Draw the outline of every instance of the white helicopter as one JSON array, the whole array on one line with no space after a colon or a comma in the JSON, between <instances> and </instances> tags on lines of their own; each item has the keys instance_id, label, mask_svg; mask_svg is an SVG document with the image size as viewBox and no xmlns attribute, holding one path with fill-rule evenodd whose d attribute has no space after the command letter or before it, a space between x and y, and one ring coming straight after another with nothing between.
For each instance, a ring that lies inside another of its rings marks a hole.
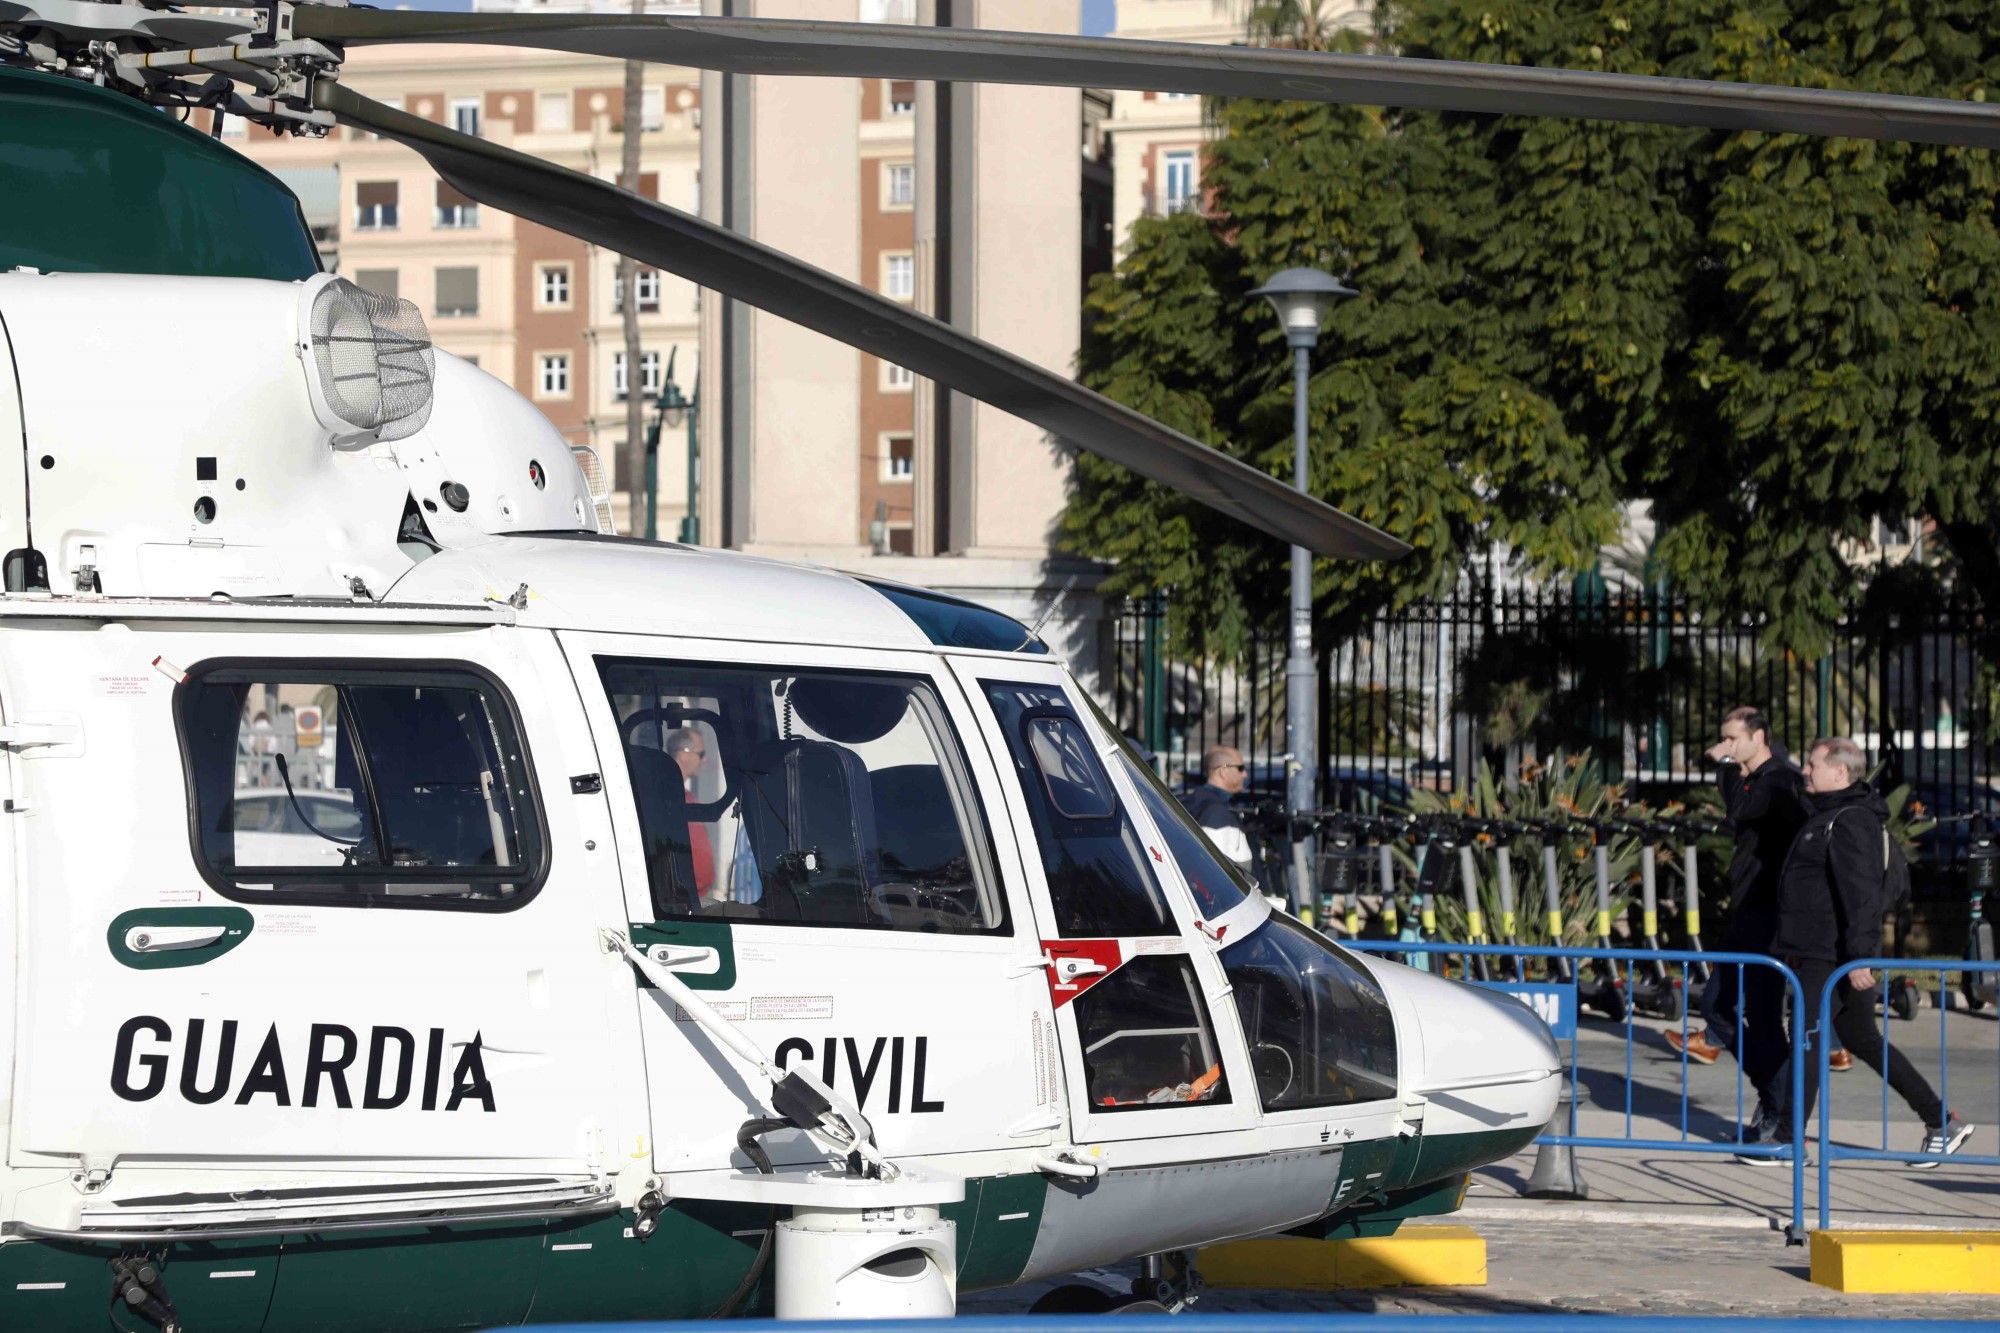
<instances>
[{"instance_id":1,"label":"white helicopter","mask_svg":"<svg viewBox=\"0 0 2000 1333\"><path fill-rule=\"evenodd\" d=\"M1561 1063L1544 1027L1517 1003L1343 950L1271 908L1212 848L1029 629L985 609L906 586L598 532L587 486L560 436L518 394L431 346L414 309L321 273L295 202L276 180L152 108L203 103L306 131L346 122L408 142L464 192L808 324L999 405L1286 540L1335 556L1392 558L1399 542L1002 351L670 208L371 103L339 84L341 44L373 40L518 42L735 70L1072 82L2000 142L2000 112L1967 104L1352 57L833 24L416 14L274 4L252 20L57 0L0 0L0 345L0 438L22 455L0 469L0 867L0 1135L0 1328L436 1330L522 1322L749 1313L864 1317L949 1313L958 1293L1148 1256L1143 1301L1183 1303L1193 1280L1159 1257L1257 1233L1366 1234L1458 1206L1469 1171L1531 1142L1554 1108Z\"/></svg>"}]
</instances>

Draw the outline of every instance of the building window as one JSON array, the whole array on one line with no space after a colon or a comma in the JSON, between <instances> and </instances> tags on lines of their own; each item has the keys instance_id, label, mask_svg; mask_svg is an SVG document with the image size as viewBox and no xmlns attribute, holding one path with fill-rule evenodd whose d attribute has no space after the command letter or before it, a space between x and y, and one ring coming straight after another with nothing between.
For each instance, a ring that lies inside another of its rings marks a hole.
<instances>
[{"instance_id":1,"label":"building window","mask_svg":"<svg viewBox=\"0 0 2000 1333\"><path fill-rule=\"evenodd\" d=\"M662 365L660 355L657 351L642 351L640 356L642 397L656 397L660 392L662 381ZM612 370L613 394L617 400L624 401L628 394L628 377L626 355L623 351L617 351L613 353Z\"/></svg>"},{"instance_id":2,"label":"building window","mask_svg":"<svg viewBox=\"0 0 2000 1333\"><path fill-rule=\"evenodd\" d=\"M537 98L536 131L546 133L567 132L572 129L572 95L566 92L541 93Z\"/></svg>"},{"instance_id":3,"label":"building window","mask_svg":"<svg viewBox=\"0 0 2000 1333\"><path fill-rule=\"evenodd\" d=\"M571 393L570 357L568 353L543 353L538 358L537 396L543 398L568 398Z\"/></svg>"},{"instance_id":4,"label":"building window","mask_svg":"<svg viewBox=\"0 0 2000 1333\"><path fill-rule=\"evenodd\" d=\"M571 268L566 264L538 265L537 304L539 308L552 309L567 309L571 303Z\"/></svg>"},{"instance_id":5,"label":"building window","mask_svg":"<svg viewBox=\"0 0 2000 1333\"><path fill-rule=\"evenodd\" d=\"M883 468L884 480L909 482L914 477L914 441L912 436L904 434L884 436Z\"/></svg>"},{"instance_id":6,"label":"building window","mask_svg":"<svg viewBox=\"0 0 2000 1333\"><path fill-rule=\"evenodd\" d=\"M660 307L660 273L656 270L641 268L636 274L637 308L642 313L656 313ZM623 276L615 275L612 282L612 303L613 313L622 313L624 308Z\"/></svg>"},{"instance_id":7,"label":"building window","mask_svg":"<svg viewBox=\"0 0 2000 1333\"><path fill-rule=\"evenodd\" d=\"M395 269L362 269L356 271L353 276L355 283L371 293L390 299L399 298L399 271Z\"/></svg>"},{"instance_id":8,"label":"building window","mask_svg":"<svg viewBox=\"0 0 2000 1333\"><path fill-rule=\"evenodd\" d=\"M481 100L477 98L467 99L453 99L450 104L450 118L452 127L460 133L478 137L481 131Z\"/></svg>"},{"instance_id":9,"label":"building window","mask_svg":"<svg viewBox=\"0 0 2000 1333\"><path fill-rule=\"evenodd\" d=\"M398 209L399 186L397 182L358 182L357 189L356 230L388 230L398 227Z\"/></svg>"},{"instance_id":10,"label":"building window","mask_svg":"<svg viewBox=\"0 0 2000 1333\"><path fill-rule=\"evenodd\" d=\"M476 316L479 310L479 270L475 267L441 267L436 270L436 314L441 317Z\"/></svg>"},{"instance_id":11,"label":"building window","mask_svg":"<svg viewBox=\"0 0 2000 1333\"><path fill-rule=\"evenodd\" d=\"M1162 157L1162 213L1173 214L1189 211L1197 198L1196 156L1193 150L1165 152Z\"/></svg>"},{"instance_id":12,"label":"building window","mask_svg":"<svg viewBox=\"0 0 2000 1333\"><path fill-rule=\"evenodd\" d=\"M1180 91L1169 91L1158 94L1161 101L1182 101L1191 100L1199 95L1190 92Z\"/></svg>"},{"instance_id":13,"label":"building window","mask_svg":"<svg viewBox=\"0 0 2000 1333\"><path fill-rule=\"evenodd\" d=\"M886 197L888 205L893 207L912 206L915 201L916 187L915 168L913 163L891 163L886 166Z\"/></svg>"},{"instance_id":14,"label":"building window","mask_svg":"<svg viewBox=\"0 0 2000 1333\"><path fill-rule=\"evenodd\" d=\"M442 229L468 229L478 226L479 208L477 202L443 181L436 183L434 223L436 227Z\"/></svg>"},{"instance_id":15,"label":"building window","mask_svg":"<svg viewBox=\"0 0 2000 1333\"><path fill-rule=\"evenodd\" d=\"M288 662L228 663L196 668L174 698L194 809L192 836L201 872L220 893L248 901L355 907L509 908L528 899L542 876L546 843L531 773L509 701L498 684L474 670L449 665Z\"/></svg>"},{"instance_id":16,"label":"building window","mask_svg":"<svg viewBox=\"0 0 2000 1333\"><path fill-rule=\"evenodd\" d=\"M894 116L912 115L916 106L916 86L914 81L898 80L890 83L887 104L888 114Z\"/></svg>"},{"instance_id":17,"label":"building window","mask_svg":"<svg viewBox=\"0 0 2000 1333\"><path fill-rule=\"evenodd\" d=\"M912 388L914 376L908 368L884 361L881 382L883 389L890 391L906 391Z\"/></svg>"},{"instance_id":18,"label":"building window","mask_svg":"<svg viewBox=\"0 0 2000 1333\"><path fill-rule=\"evenodd\" d=\"M664 128L665 108L665 88L645 88L642 94L642 130L647 131L656 131Z\"/></svg>"},{"instance_id":19,"label":"building window","mask_svg":"<svg viewBox=\"0 0 2000 1333\"><path fill-rule=\"evenodd\" d=\"M405 110L402 95L380 97L376 99L384 105L398 111ZM351 130L349 137L356 140L373 141L380 141L381 135L357 130Z\"/></svg>"},{"instance_id":20,"label":"building window","mask_svg":"<svg viewBox=\"0 0 2000 1333\"><path fill-rule=\"evenodd\" d=\"M914 259L910 254L890 254L883 257L883 293L893 299L910 301L914 296Z\"/></svg>"},{"instance_id":21,"label":"building window","mask_svg":"<svg viewBox=\"0 0 2000 1333\"><path fill-rule=\"evenodd\" d=\"M240 117L231 115L219 111L215 113L221 122L220 136L225 139L232 140L244 139L247 135L247 122Z\"/></svg>"},{"instance_id":22,"label":"building window","mask_svg":"<svg viewBox=\"0 0 2000 1333\"><path fill-rule=\"evenodd\" d=\"M891 524L888 533L890 555L910 556L914 554L914 535L913 528L907 524L903 525Z\"/></svg>"}]
</instances>

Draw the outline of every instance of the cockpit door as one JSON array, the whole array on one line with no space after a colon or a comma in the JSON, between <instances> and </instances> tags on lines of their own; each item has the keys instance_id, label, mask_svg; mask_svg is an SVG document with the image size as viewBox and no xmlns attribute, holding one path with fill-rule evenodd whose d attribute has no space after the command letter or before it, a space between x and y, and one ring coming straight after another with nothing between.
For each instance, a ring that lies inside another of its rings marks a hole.
<instances>
[{"instance_id":1,"label":"cockpit door","mask_svg":"<svg viewBox=\"0 0 2000 1333\"><path fill-rule=\"evenodd\" d=\"M1048 1144L1061 1122L1053 1024L1019 857L995 806L1002 779L977 736L978 720L955 680L932 653L737 644L628 635L567 633L561 637L586 704L612 815L633 941L659 959L683 960L679 975L783 1067L805 1067L860 1106L893 1156L973 1153ZM763 1091L676 1007L648 989L639 998L657 1170L719 1171L744 1164L734 1148L737 1126L765 1111ZM820 1160L818 1149L782 1131L765 1141L779 1165Z\"/></svg>"},{"instance_id":2,"label":"cockpit door","mask_svg":"<svg viewBox=\"0 0 2000 1333\"><path fill-rule=\"evenodd\" d=\"M1062 1048L1073 1135L1079 1143L1172 1138L1246 1128L1257 1120L1256 1095L1239 1029L1228 1009L1228 983L1196 924L1198 913L1166 871L1167 853L1148 824L1133 817L1135 797L1073 684L1059 667L959 659L954 666L968 694L981 703L981 728L996 763L1009 777L1002 785L1012 823L1023 832L1023 855L1040 934L1044 967Z\"/></svg>"}]
</instances>

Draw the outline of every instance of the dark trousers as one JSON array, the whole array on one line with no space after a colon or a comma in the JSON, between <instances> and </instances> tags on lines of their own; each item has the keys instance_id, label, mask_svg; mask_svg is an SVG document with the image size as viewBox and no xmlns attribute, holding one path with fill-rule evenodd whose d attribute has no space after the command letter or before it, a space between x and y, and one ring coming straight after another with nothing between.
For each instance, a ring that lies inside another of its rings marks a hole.
<instances>
[{"instance_id":1,"label":"dark trousers","mask_svg":"<svg viewBox=\"0 0 2000 1333\"><path fill-rule=\"evenodd\" d=\"M1882 1001L1879 985L1863 990L1853 989L1848 978L1840 980L1831 1007L1832 1030L1847 1050L1878 1073L1884 1069L1885 1050L1878 1024ZM1898 1047L1889 1047L1886 1053L1888 1081L1927 1127L1943 1124L1945 1111L1934 1089ZM1787 959L1798 977L1806 1000L1805 1012L1792 1020L1816 1026L1822 996L1836 964L1816 959ZM1802 1119L1809 1132L1818 1092L1818 1075L1826 1033L1810 1030L1806 1053ZM1782 1086L1789 1091L1789 1070Z\"/></svg>"},{"instance_id":2,"label":"dark trousers","mask_svg":"<svg viewBox=\"0 0 2000 1333\"><path fill-rule=\"evenodd\" d=\"M1766 1108L1777 1108L1785 1102L1782 1080L1790 1049L1783 1024L1787 990L1780 972L1767 967L1716 963L1700 998L1700 1010L1707 1023L1708 1040L1734 1054L1739 1054L1745 1074Z\"/></svg>"}]
</instances>

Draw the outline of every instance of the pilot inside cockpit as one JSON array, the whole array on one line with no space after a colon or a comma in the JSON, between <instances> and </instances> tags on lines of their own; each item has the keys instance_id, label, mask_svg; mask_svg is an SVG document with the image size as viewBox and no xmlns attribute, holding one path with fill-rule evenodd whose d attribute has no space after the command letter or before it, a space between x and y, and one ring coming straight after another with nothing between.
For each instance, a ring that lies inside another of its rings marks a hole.
<instances>
[{"instance_id":1,"label":"pilot inside cockpit","mask_svg":"<svg viewBox=\"0 0 2000 1333\"><path fill-rule=\"evenodd\" d=\"M618 720L656 915L660 919L713 917L781 924L978 933L1004 927L1004 901L956 735L933 685L921 676L608 659L599 665Z\"/></svg>"}]
</instances>

